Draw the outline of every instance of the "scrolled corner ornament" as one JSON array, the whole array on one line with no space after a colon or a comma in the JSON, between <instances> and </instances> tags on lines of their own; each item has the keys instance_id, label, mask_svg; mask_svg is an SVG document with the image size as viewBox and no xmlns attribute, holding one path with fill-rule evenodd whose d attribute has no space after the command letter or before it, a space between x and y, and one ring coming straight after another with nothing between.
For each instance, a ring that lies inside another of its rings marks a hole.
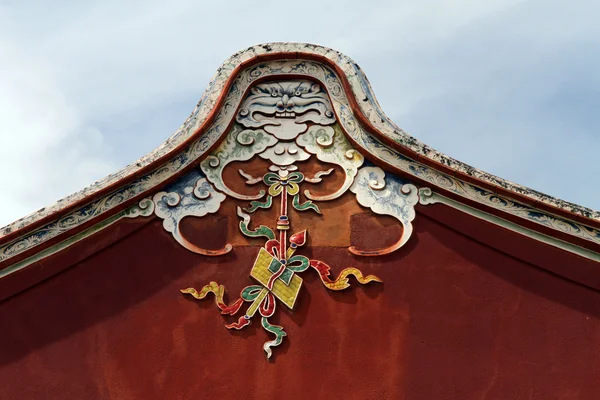
<instances>
[{"instance_id":1,"label":"scrolled corner ornament","mask_svg":"<svg viewBox=\"0 0 600 400\"><path fill-rule=\"evenodd\" d=\"M201 248L188 241L183 235L180 230L180 222L185 216L202 217L210 213L216 213L218 210L222 201L227 197L221 193L216 191L202 174L197 171L193 171L174 184L168 187L168 191L160 192L154 195L153 200L155 213L159 218L163 219L163 227L166 231L171 233L174 239L186 249L198 254L210 256L224 255L233 249L229 243L224 248L217 250L210 250Z\"/></svg>"},{"instance_id":2,"label":"scrolled corner ornament","mask_svg":"<svg viewBox=\"0 0 600 400\"><path fill-rule=\"evenodd\" d=\"M432 188L425 187L424 188L420 188L418 192L419 196L419 204L424 205L426 205L435 204L439 202L436 197L436 196L431 189Z\"/></svg>"},{"instance_id":3,"label":"scrolled corner ornament","mask_svg":"<svg viewBox=\"0 0 600 400\"><path fill-rule=\"evenodd\" d=\"M364 162L364 157L354 149L339 128L314 126L296 139L296 142L310 153L315 154L318 159L323 162L337 165L343 169L345 178L341 187L334 193L323 196L312 195L308 190L304 192L305 196L311 200L324 201L336 199L346 192L352 184L359 168Z\"/></svg>"},{"instance_id":4,"label":"scrolled corner ornament","mask_svg":"<svg viewBox=\"0 0 600 400\"><path fill-rule=\"evenodd\" d=\"M356 255L365 256L375 256L387 254L397 250L407 243L413 231L412 222L415 217L414 206L420 201L417 187L392 175L387 176L383 170L377 167L364 167L358 171L358 175L350 189L356 196L357 200L362 206L367 207L377 214L392 216L402 224L403 231L399 240L394 244L384 249L374 250L360 250L350 246L349 251Z\"/></svg>"},{"instance_id":5,"label":"scrolled corner ornament","mask_svg":"<svg viewBox=\"0 0 600 400\"><path fill-rule=\"evenodd\" d=\"M234 198L244 200L257 200L264 196L265 192L262 191L256 195L244 195L237 193L229 188L222 179L222 173L226 166L232 162L237 161L246 161L263 152L267 149L275 145L277 141L274 137L262 130L239 130L233 129L227 136L219 148L207 157L201 163L201 168L207 178L217 189Z\"/></svg>"},{"instance_id":6,"label":"scrolled corner ornament","mask_svg":"<svg viewBox=\"0 0 600 400\"><path fill-rule=\"evenodd\" d=\"M124 217L128 218L147 217L152 215L155 210L155 206L153 200L148 198L146 198L141 200L137 203L125 210L123 214Z\"/></svg>"}]
</instances>

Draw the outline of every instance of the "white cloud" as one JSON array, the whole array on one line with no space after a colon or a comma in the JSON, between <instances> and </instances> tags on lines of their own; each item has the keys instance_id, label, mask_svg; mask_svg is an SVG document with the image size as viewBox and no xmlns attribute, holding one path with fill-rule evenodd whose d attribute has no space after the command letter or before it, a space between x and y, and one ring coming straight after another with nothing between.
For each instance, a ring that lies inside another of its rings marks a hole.
<instances>
[{"instance_id":1,"label":"white cloud","mask_svg":"<svg viewBox=\"0 0 600 400\"><path fill-rule=\"evenodd\" d=\"M76 110L65 97L52 75L45 67L44 60L24 53L10 43L0 42L0 59L5 61L0 64L0 158L2 162L0 208L0 224L4 224L49 204L85 186L111 172L117 165L109 159L109 150L100 132L86 125L79 117Z\"/></svg>"}]
</instances>

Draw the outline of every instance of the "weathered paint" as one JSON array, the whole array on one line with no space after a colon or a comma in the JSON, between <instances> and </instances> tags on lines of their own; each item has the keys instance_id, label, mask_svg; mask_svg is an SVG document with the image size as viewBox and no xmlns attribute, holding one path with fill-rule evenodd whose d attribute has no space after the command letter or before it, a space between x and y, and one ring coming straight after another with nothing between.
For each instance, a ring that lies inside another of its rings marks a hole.
<instances>
[{"instance_id":1,"label":"weathered paint","mask_svg":"<svg viewBox=\"0 0 600 400\"><path fill-rule=\"evenodd\" d=\"M288 339L274 355L274 362L265 362L260 346L266 337L258 333L256 324L234 333L223 328L224 317L214 312L212 303L191 301L179 293L179 288L217 278L236 292L248 283L247 270L238 266L253 261L259 246L237 246L221 259L199 256L182 248L162 229L160 220L145 225L48 280L0 304L0 319L5 327L0 347L0 380L0 399L41 398L131 399L275 397L295 398L484 399L596 399L600 389L600 294L479 243L460 233L467 216L455 222L452 230L419 212L414 224L413 240L397 252L380 258L354 257L342 246L311 246L311 256L342 267L352 265L382 278L384 285L364 286L337 293L324 291L316 274L307 274L303 291L293 312L283 310L274 321L287 327ZM355 208L354 200L346 195L335 205L354 216L352 245L378 247L386 244L376 235L360 233L380 224L391 234L399 233L389 220ZM119 229L120 222L98 234L99 242ZM486 235L495 236L501 228L488 224ZM83 242L74 246L90 246Z\"/></svg>"}]
</instances>

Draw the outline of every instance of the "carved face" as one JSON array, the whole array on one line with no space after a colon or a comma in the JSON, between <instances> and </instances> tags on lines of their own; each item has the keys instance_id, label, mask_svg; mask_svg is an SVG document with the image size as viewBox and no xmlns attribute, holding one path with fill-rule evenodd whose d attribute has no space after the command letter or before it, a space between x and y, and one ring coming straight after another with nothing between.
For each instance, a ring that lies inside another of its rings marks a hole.
<instances>
[{"instance_id":1,"label":"carved face","mask_svg":"<svg viewBox=\"0 0 600 400\"><path fill-rule=\"evenodd\" d=\"M248 128L257 128L261 127L266 131L283 140L292 140L307 129L307 121L322 125L329 125L336 121L331 104L326 93L318 84L305 80L295 80L293 81L273 82L258 84L251 89L250 94L242 104L236 118L239 123Z\"/></svg>"}]
</instances>

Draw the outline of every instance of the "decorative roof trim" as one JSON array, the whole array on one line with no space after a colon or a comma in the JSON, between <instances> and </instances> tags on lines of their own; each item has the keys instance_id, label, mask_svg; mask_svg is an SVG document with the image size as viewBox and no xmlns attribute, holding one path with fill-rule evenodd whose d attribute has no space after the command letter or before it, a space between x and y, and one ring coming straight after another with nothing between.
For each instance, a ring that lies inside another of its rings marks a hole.
<instances>
[{"instance_id":1,"label":"decorative roof trim","mask_svg":"<svg viewBox=\"0 0 600 400\"><path fill-rule=\"evenodd\" d=\"M7 265L8 259L20 255L12 263L23 259L38 250L60 242L65 236L87 228L124 209L186 171L218 143L234 119L233 115L250 85L275 76L308 77L322 82L334 102L337 114L347 134L366 153L400 171L451 193L499 211L514 215L593 244L595 248L600 242L600 232L593 227L600 227L600 213L554 198L515 184L473 168L432 149L408 135L387 118L377 103L367 79L357 65L349 58L336 51L315 45L287 43L274 43L255 46L234 55L219 68L197 106L183 125L162 145L140 160L75 194L3 228L0 233L0 265Z\"/></svg>"},{"instance_id":2,"label":"decorative roof trim","mask_svg":"<svg viewBox=\"0 0 600 400\"><path fill-rule=\"evenodd\" d=\"M483 220L520 234L536 240L575 254L600 263L600 253L594 252L589 250L555 238L503 219L497 216L480 210L436 193L433 193L430 188L421 188L419 191L419 204L423 205L438 204L443 204Z\"/></svg>"},{"instance_id":3,"label":"decorative roof trim","mask_svg":"<svg viewBox=\"0 0 600 400\"><path fill-rule=\"evenodd\" d=\"M114 224L124 218L148 217L153 215L154 209L154 203L149 199L144 199L138 203L105 219L98 223L71 236L65 240L54 245L46 248L23 260L16 262L5 268L0 270L0 279L12 274L46 257L53 255Z\"/></svg>"}]
</instances>

